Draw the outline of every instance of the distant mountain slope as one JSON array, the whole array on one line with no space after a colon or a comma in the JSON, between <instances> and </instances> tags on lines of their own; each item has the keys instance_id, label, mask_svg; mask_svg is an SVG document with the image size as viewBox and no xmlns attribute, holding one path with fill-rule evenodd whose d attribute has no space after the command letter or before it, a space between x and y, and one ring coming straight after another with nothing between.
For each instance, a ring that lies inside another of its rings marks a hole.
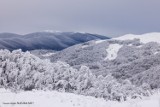
<instances>
[{"instance_id":1,"label":"distant mountain slope","mask_svg":"<svg viewBox=\"0 0 160 107\"><path fill-rule=\"evenodd\" d=\"M113 39L120 40L127 40L140 39L140 42L145 43L152 42L156 42L160 43L160 33L154 32L156 33L150 33L139 35L129 34L116 38Z\"/></svg>"},{"instance_id":2,"label":"distant mountain slope","mask_svg":"<svg viewBox=\"0 0 160 107\"><path fill-rule=\"evenodd\" d=\"M64 61L68 63L72 66L78 69L80 65L84 65L89 66L90 69L97 75L106 75L111 72L113 76L121 80L129 79L136 85L141 85L145 83L149 84L152 89L156 88L160 88L160 78L159 80L160 72L160 42L159 44L160 37L160 33L149 33L151 34L146 34L137 36L137 35L128 36L124 36L116 38L103 41L91 41L73 46L58 52L50 57L52 62L54 62L58 60Z\"/></svg>"},{"instance_id":3,"label":"distant mountain slope","mask_svg":"<svg viewBox=\"0 0 160 107\"><path fill-rule=\"evenodd\" d=\"M43 49L61 50L70 46L81 43L86 42L91 40L100 39L109 39L108 37L95 34L84 33L64 32L35 32L37 33L33 33L25 35L20 35L9 33L1 33L0 36L0 49L10 49L8 50L22 49L24 51L28 50Z\"/></svg>"}]
</instances>

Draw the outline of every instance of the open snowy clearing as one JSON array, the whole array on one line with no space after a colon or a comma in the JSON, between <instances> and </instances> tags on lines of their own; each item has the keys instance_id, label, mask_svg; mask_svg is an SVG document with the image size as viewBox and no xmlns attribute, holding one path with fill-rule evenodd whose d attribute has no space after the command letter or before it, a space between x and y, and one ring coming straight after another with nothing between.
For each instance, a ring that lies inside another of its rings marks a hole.
<instances>
[{"instance_id":1,"label":"open snowy clearing","mask_svg":"<svg viewBox=\"0 0 160 107\"><path fill-rule=\"evenodd\" d=\"M119 40L127 40L140 39L140 40L142 43L155 42L160 43L160 33L149 33L140 35L128 34L120 37L114 38L112 39Z\"/></svg>"},{"instance_id":2,"label":"open snowy clearing","mask_svg":"<svg viewBox=\"0 0 160 107\"><path fill-rule=\"evenodd\" d=\"M69 93L62 93L54 91L46 91L48 92L42 91L35 91L21 92L16 94L4 89L0 89L0 107L152 107L160 107L160 94L158 94L158 93L148 98L144 98L143 100L138 99L136 100L132 100L124 102L108 101L106 101L102 99L98 99L93 97L89 97L80 95L77 95ZM11 103L13 104L8 104Z\"/></svg>"},{"instance_id":3,"label":"open snowy clearing","mask_svg":"<svg viewBox=\"0 0 160 107\"><path fill-rule=\"evenodd\" d=\"M116 59L117 55L118 52L121 47L123 47L123 45L116 44L113 44L109 45L110 46L106 49L107 53L107 57L104 59L106 60L109 59L107 60L112 60Z\"/></svg>"}]
</instances>

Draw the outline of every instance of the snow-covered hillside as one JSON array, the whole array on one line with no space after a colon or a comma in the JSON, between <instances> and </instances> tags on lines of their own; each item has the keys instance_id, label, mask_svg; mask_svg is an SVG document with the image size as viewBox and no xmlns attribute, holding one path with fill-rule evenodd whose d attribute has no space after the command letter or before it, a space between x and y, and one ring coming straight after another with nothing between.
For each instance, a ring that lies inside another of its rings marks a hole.
<instances>
[{"instance_id":1,"label":"snow-covered hillside","mask_svg":"<svg viewBox=\"0 0 160 107\"><path fill-rule=\"evenodd\" d=\"M33 55L28 52L23 52L20 50L15 50L11 52L7 50L0 50L0 89L0 107L9 106L17 106L42 107L46 106L48 107L52 106L59 107L149 107L151 106L156 107L160 107L160 94L156 93L149 97L145 97L151 95L153 90L158 90L160 87L160 65L160 46L159 42L160 38L158 33L152 33L139 36L141 35L126 35L115 39L91 41L73 46L58 52L49 51L45 51L31 52L39 55L43 55L43 57L51 58L52 63L48 60L44 60L37 57ZM10 89L16 93L4 89L2 88ZM57 91L64 91L68 93L61 93ZM125 101L123 102L117 102L119 101ZM15 92L20 91L17 93Z\"/></svg>"},{"instance_id":2,"label":"snow-covered hillside","mask_svg":"<svg viewBox=\"0 0 160 107\"><path fill-rule=\"evenodd\" d=\"M113 39L120 40L127 40L140 39L141 42L144 43L152 42L156 42L160 43L160 33L149 33L140 35L128 34L117 38L113 38Z\"/></svg>"},{"instance_id":3,"label":"snow-covered hillside","mask_svg":"<svg viewBox=\"0 0 160 107\"><path fill-rule=\"evenodd\" d=\"M128 79L132 81L136 86L140 86L144 83L147 83L152 89L156 88L160 88L160 79L158 79L160 74L159 69L160 71L160 66L159 68L160 62L160 33L148 33L150 34L138 35L127 35L120 37L112 39L100 41L92 42L91 41L86 43L76 45L63 50L57 53L50 57L51 61L55 62L59 60L66 62L73 67L77 68L81 66L82 65L88 66L94 74L99 75L108 75L108 73L110 73L117 79L124 79L122 80ZM85 48L81 48L84 47L85 45ZM138 40L139 37L140 40Z\"/></svg>"},{"instance_id":4,"label":"snow-covered hillside","mask_svg":"<svg viewBox=\"0 0 160 107\"><path fill-rule=\"evenodd\" d=\"M120 37L114 38L111 39L113 40L130 40L139 39L140 41L140 42L144 43L155 42L160 43L160 33L149 33L140 35L128 34ZM124 46L123 45L115 44L110 44L108 48L106 50L108 54L106 58L105 59L105 60L109 59L107 60L112 60L116 58L117 56L117 54L120 48ZM134 46L131 44L127 45L130 46ZM99 40L102 41L108 41L106 40ZM139 46L137 47L139 47L143 46L141 45Z\"/></svg>"},{"instance_id":5,"label":"snow-covered hillside","mask_svg":"<svg viewBox=\"0 0 160 107\"><path fill-rule=\"evenodd\" d=\"M93 97L89 97L80 95L77 95L69 93L62 93L54 91L29 91L25 92L13 93L9 91L4 89L0 89L0 107L152 107L160 107L160 94L156 94L148 98L145 98L142 100L139 99L126 101L124 102L110 101L106 101L102 99L98 99ZM11 103L13 104L8 104Z\"/></svg>"}]
</instances>

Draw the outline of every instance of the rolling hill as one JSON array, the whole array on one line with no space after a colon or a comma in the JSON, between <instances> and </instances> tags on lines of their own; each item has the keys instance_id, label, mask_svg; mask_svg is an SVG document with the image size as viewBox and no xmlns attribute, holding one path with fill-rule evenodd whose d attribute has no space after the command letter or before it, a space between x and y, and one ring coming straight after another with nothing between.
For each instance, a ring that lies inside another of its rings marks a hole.
<instances>
[{"instance_id":1,"label":"rolling hill","mask_svg":"<svg viewBox=\"0 0 160 107\"><path fill-rule=\"evenodd\" d=\"M120 37L107 40L101 40L95 41L95 40L73 46L63 50L51 56L50 57L50 58L52 62L61 61L67 62L67 63L76 68L78 68L82 65L86 65L87 66L91 69L94 74L98 75L102 75L104 76L110 73L116 78L120 80L130 79L135 85L140 86L143 84L147 83L152 89L159 88L160 88L160 78L159 80L160 72L160 42L159 44L160 38L160 33L148 33L150 34L136 35L127 35Z\"/></svg>"},{"instance_id":2,"label":"rolling hill","mask_svg":"<svg viewBox=\"0 0 160 107\"><path fill-rule=\"evenodd\" d=\"M85 42L92 40L99 39L109 39L108 37L95 34L84 33L72 32L37 32L28 34L24 35L20 35L11 33L1 33L0 36L0 49L7 49L13 51L11 50L19 49L23 49L21 50L25 51L29 50L27 51L38 49L54 50L58 51L66 48L73 45Z\"/></svg>"}]
</instances>

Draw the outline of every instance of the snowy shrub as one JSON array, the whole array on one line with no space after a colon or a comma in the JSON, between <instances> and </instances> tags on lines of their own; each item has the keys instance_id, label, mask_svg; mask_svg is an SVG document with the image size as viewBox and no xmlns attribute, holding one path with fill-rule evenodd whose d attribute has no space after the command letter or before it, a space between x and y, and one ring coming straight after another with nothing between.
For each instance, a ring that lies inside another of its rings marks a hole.
<instances>
[{"instance_id":1,"label":"snowy shrub","mask_svg":"<svg viewBox=\"0 0 160 107\"><path fill-rule=\"evenodd\" d=\"M54 63L52 63L48 60L42 60L28 52L23 52L20 50L16 50L12 52L10 52L7 50L0 50L0 87L9 88L13 90L30 90L34 89L41 90L55 90L69 92L85 95L103 98L107 100L117 100L119 101L123 99L124 100L129 97L136 97L141 95L141 94L145 95L146 91L150 89L148 87L145 83L142 88L140 87L135 87L129 80L121 81L117 81L117 79L110 74L109 74L105 76L100 75L98 76L94 75L89 68L90 67L85 66L81 66L80 69L75 69L73 68L68 64L64 62L59 61Z\"/></svg>"}]
</instances>

